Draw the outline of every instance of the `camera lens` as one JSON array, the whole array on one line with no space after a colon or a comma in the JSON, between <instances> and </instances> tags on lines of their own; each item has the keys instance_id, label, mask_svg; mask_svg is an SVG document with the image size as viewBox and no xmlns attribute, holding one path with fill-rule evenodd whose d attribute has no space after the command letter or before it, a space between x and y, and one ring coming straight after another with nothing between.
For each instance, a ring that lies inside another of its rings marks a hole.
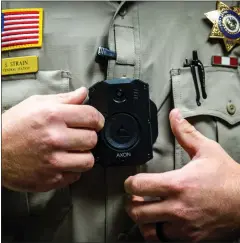
<instances>
[{"instance_id":1,"label":"camera lens","mask_svg":"<svg viewBox=\"0 0 240 243\"><path fill-rule=\"evenodd\" d=\"M137 120L132 116L128 114L124 113L120 113L114 115L106 121L104 133L105 138L108 144L112 147L116 149L128 149L136 144L139 140L139 126Z\"/></svg>"},{"instance_id":2,"label":"camera lens","mask_svg":"<svg viewBox=\"0 0 240 243\"><path fill-rule=\"evenodd\" d=\"M125 95L122 89L120 88L116 90L114 99L113 100L118 103L124 102L126 99Z\"/></svg>"},{"instance_id":3,"label":"camera lens","mask_svg":"<svg viewBox=\"0 0 240 243\"><path fill-rule=\"evenodd\" d=\"M122 89L117 89L116 94L117 97L120 98L123 96L123 92Z\"/></svg>"}]
</instances>

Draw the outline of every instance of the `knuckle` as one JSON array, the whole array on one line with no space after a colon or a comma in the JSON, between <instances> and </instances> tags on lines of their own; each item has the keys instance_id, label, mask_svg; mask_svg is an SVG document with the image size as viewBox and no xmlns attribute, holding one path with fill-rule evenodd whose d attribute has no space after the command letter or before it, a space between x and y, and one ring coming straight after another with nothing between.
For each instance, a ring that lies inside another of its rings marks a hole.
<instances>
[{"instance_id":1,"label":"knuckle","mask_svg":"<svg viewBox=\"0 0 240 243\"><path fill-rule=\"evenodd\" d=\"M184 133L189 134L195 134L196 131L197 133L197 131L194 126L190 124L187 120L184 119L182 122L182 128L183 126Z\"/></svg>"},{"instance_id":2,"label":"knuckle","mask_svg":"<svg viewBox=\"0 0 240 243\"><path fill-rule=\"evenodd\" d=\"M50 129L49 129L46 134L44 140L44 145L45 143L48 147L53 148L57 148L61 147L61 146L63 143L60 133L54 130Z\"/></svg>"},{"instance_id":3,"label":"knuckle","mask_svg":"<svg viewBox=\"0 0 240 243\"><path fill-rule=\"evenodd\" d=\"M129 209L128 213L131 218L132 218L134 222L139 223L141 222L141 212L138 207L132 206L130 206Z\"/></svg>"},{"instance_id":4,"label":"knuckle","mask_svg":"<svg viewBox=\"0 0 240 243\"><path fill-rule=\"evenodd\" d=\"M45 111L46 111L45 118L48 123L52 123L58 121L59 121L60 117L60 113L58 108L55 106L50 106L52 107L47 107Z\"/></svg>"},{"instance_id":5,"label":"knuckle","mask_svg":"<svg viewBox=\"0 0 240 243\"><path fill-rule=\"evenodd\" d=\"M177 182L179 183L173 182L175 183L169 183L168 187L170 190L171 191L175 193L176 194L182 193L183 192L185 187L183 183L181 182Z\"/></svg>"},{"instance_id":6,"label":"knuckle","mask_svg":"<svg viewBox=\"0 0 240 243\"><path fill-rule=\"evenodd\" d=\"M194 191L199 190L199 185L197 180L195 180L194 176L190 175L189 176L181 175L179 177L174 179L174 184L173 182L172 186L174 189L174 191L178 193L183 195L187 193L194 193Z\"/></svg>"},{"instance_id":7,"label":"knuckle","mask_svg":"<svg viewBox=\"0 0 240 243\"><path fill-rule=\"evenodd\" d=\"M194 175L190 175L188 176L182 175L175 179L174 186L175 192L182 195L192 195L195 193L193 192L199 191L200 187L199 181L198 181Z\"/></svg>"},{"instance_id":8,"label":"knuckle","mask_svg":"<svg viewBox=\"0 0 240 243\"><path fill-rule=\"evenodd\" d=\"M183 220L183 221L187 222L191 221L195 219L199 216L199 210L188 206L189 205L185 205L183 202L180 202L176 203L172 210L173 215L179 220Z\"/></svg>"},{"instance_id":9,"label":"knuckle","mask_svg":"<svg viewBox=\"0 0 240 243\"><path fill-rule=\"evenodd\" d=\"M57 99L58 98L61 100L63 100L67 98L68 96L69 98L69 93L58 93L57 95Z\"/></svg>"},{"instance_id":10,"label":"knuckle","mask_svg":"<svg viewBox=\"0 0 240 243\"><path fill-rule=\"evenodd\" d=\"M142 191L143 185L143 184L140 178L140 175L135 175L137 176L132 177L130 181L130 188L131 188L133 193L138 192L138 193Z\"/></svg>"},{"instance_id":11,"label":"knuckle","mask_svg":"<svg viewBox=\"0 0 240 243\"><path fill-rule=\"evenodd\" d=\"M175 178L171 181L169 183L169 187L175 192L180 193L184 191L186 187L186 182L183 178L179 177L180 178Z\"/></svg>"},{"instance_id":12,"label":"knuckle","mask_svg":"<svg viewBox=\"0 0 240 243\"><path fill-rule=\"evenodd\" d=\"M48 163L52 165L53 167L58 168L59 166L59 158L56 153L51 153L53 154L49 155L47 161L48 159ZM57 181L57 177L55 179L54 177L54 181L56 179Z\"/></svg>"},{"instance_id":13,"label":"knuckle","mask_svg":"<svg viewBox=\"0 0 240 243\"><path fill-rule=\"evenodd\" d=\"M68 92L66 93L61 93L57 94L55 98L56 98L57 103L59 103L64 104L69 102L74 97L70 95L72 94L72 92Z\"/></svg>"},{"instance_id":14,"label":"knuckle","mask_svg":"<svg viewBox=\"0 0 240 243\"><path fill-rule=\"evenodd\" d=\"M185 210L183 205L180 203L176 205L172 208L172 211L173 215L179 219L184 220L186 220L187 216L186 214L186 210Z\"/></svg>"}]
</instances>

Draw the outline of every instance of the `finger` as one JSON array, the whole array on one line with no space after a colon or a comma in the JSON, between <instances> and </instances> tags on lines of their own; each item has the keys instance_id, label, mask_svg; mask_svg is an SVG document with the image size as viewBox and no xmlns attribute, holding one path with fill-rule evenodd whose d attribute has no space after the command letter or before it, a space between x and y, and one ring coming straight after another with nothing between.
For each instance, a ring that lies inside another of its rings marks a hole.
<instances>
[{"instance_id":1,"label":"finger","mask_svg":"<svg viewBox=\"0 0 240 243\"><path fill-rule=\"evenodd\" d=\"M92 149L97 145L98 137L96 132L92 130L81 129L77 129L67 128L64 132L62 136L61 141L60 147L65 150L78 151L88 151Z\"/></svg>"},{"instance_id":2,"label":"finger","mask_svg":"<svg viewBox=\"0 0 240 243\"><path fill-rule=\"evenodd\" d=\"M148 173L144 173L138 174L134 176L131 176L124 182L125 190L127 193L139 196L143 196L158 197L164 198L172 194L177 192L177 187L175 186L174 179L175 178L178 171L179 170L174 170L176 171L171 171L163 173L154 173L152 174Z\"/></svg>"},{"instance_id":3,"label":"finger","mask_svg":"<svg viewBox=\"0 0 240 243\"><path fill-rule=\"evenodd\" d=\"M74 173L70 172L68 173L64 173L61 179L57 182L56 183L54 186L55 189L63 188L79 180L81 175L77 173Z\"/></svg>"},{"instance_id":4,"label":"finger","mask_svg":"<svg viewBox=\"0 0 240 243\"><path fill-rule=\"evenodd\" d=\"M81 175L80 173L68 172L66 173L57 173L51 178L45 181L39 185L33 190L31 191L36 192L46 192L55 189L66 187L66 186L75 182L80 179Z\"/></svg>"},{"instance_id":5,"label":"finger","mask_svg":"<svg viewBox=\"0 0 240 243\"><path fill-rule=\"evenodd\" d=\"M168 201L156 202L150 202L152 203L146 202L129 202L126 207L126 210L129 215L133 220L135 222L138 224L144 224L160 222L164 222L172 219L175 218L173 214L172 213L171 203L168 199Z\"/></svg>"},{"instance_id":6,"label":"finger","mask_svg":"<svg viewBox=\"0 0 240 243\"><path fill-rule=\"evenodd\" d=\"M133 195L126 194L125 201L125 205L127 205L132 202L144 202L144 198L142 197L137 196Z\"/></svg>"},{"instance_id":7,"label":"finger","mask_svg":"<svg viewBox=\"0 0 240 243\"><path fill-rule=\"evenodd\" d=\"M202 228L201 228L194 222L191 224L181 220L177 220L179 221L168 222L163 224L162 229L162 233L166 239L170 239L172 243L177 241L180 242L207 242L205 241L200 241L204 238L206 238L206 234L205 236ZM229 232L225 232L225 236L227 240L227 241L224 242L233 242L234 240L235 239L239 237L239 231L233 231ZM208 242L216 242L217 237L218 237L220 232L216 231L211 233L211 235L208 235Z\"/></svg>"},{"instance_id":8,"label":"finger","mask_svg":"<svg viewBox=\"0 0 240 243\"><path fill-rule=\"evenodd\" d=\"M171 222L167 222L162 225L162 233L167 239L176 240L189 240L188 236L187 238L187 233L185 228L184 226L184 222L178 223L180 222L176 222L170 223Z\"/></svg>"},{"instance_id":9,"label":"finger","mask_svg":"<svg viewBox=\"0 0 240 243\"><path fill-rule=\"evenodd\" d=\"M145 224L143 225L139 225L139 228L142 235L146 241L158 241L159 243L159 240L156 233L156 229L155 224Z\"/></svg>"},{"instance_id":10,"label":"finger","mask_svg":"<svg viewBox=\"0 0 240 243\"><path fill-rule=\"evenodd\" d=\"M55 99L61 103L66 104L82 104L87 97L88 93L88 90L84 87L80 87L82 88L77 89L74 91L66 93L57 94L55 98L57 98Z\"/></svg>"},{"instance_id":11,"label":"finger","mask_svg":"<svg viewBox=\"0 0 240 243\"><path fill-rule=\"evenodd\" d=\"M69 176L72 178L78 180L76 179L80 179L81 175L81 173L77 172L67 172L61 173L63 172L56 173L56 171L54 176L53 176L49 179L45 181L46 186L47 185L51 185L60 183L63 179L63 178L66 174L69 178Z\"/></svg>"},{"instance_id":12,"label":"finger","mask_svg":"<svg viewBox=\"0 0 240 243\"><path fill-rule=\"evenodd\" d=\"M97 110L93 107L88 105L64 105L59 109L61 109L60 114L61 112L61 115L68 127L75 128L73 127L80 128L86 128L93 129L97 131L99 131L103 128L105 120L102 114Z\"/></svg>"},{"instance_id":13,"label":"finger","mask_svg":"<svg viewBox=\"0 0 240 243\"><path fill-rule=\"evenodd\" d=\"M133 195L132 194L131 201L136 202L144 202L144 198L142 197L137 196Z\"/></svg>"},{"instance_id":14,"label":"finger","mask_svg":"<svg viewBox=\"0 0 240 243\"><path fill-rule=\"evenodd\" d=\"M50 160L50 163L56 168L61 171L81 172L84 172L90 170L94 165L94 157L91 152L80 153L62 152L57 152L53 154Z\"/></svg>"},{"instance_id":15,"label":"finger","mask_svg":"<svg viewBox=\"0 0 240 243\"><path fill-rule=\"evenodd\" d=\"M55 101L59 103L66 104L82 104L87 97L88 93L88 91L85 87L81 87L81 88L75 90L75 91L63 93L55 94L51 94L42 96L45 100L47 99L51 99L49 100Z\"/></svg>"},{"instance_id":16,"label":"finger","mask_svg":"<svg viewBox=\"0 0 240 243\"><path fill-rule=\"evenodd\" d=\"M199 132L185 119L183 119L178 109L175 109L171 111L169 116L171 127L173 133L180 145L184 148L191 158L194 157L200 148L201 144L202 144L208 140L208 139Z\"/></svg>"}]
</instances>

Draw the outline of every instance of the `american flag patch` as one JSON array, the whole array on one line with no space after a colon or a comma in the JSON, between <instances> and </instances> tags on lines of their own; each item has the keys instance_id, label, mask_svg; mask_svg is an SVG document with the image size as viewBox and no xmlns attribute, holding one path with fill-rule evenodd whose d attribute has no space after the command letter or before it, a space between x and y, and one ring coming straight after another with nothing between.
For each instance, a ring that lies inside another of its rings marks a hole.
<instances>
[{"instance_id":1,"label":"american flag patch","mask_svg":"<svg viewBox=\"0 0 240 243\"><path fill-rule=\"evenodd\" d=\"M39 8L35 9L36 8L30 8L26 9L12 9L2 10L1 17L1 43L2 51L6 51L18 49L38 47L42 46L43 9Z\"/></svg>"}]
</instances>

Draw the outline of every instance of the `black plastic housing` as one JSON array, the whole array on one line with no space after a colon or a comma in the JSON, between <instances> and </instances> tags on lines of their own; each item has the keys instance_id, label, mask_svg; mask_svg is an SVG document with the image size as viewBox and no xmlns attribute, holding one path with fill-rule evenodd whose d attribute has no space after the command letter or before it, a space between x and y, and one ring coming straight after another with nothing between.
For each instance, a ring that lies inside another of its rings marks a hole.
<instances>
[{"instance_id":1,"label":"black plastic housing","mask_svg":"<svg viewBox=\"0 0 240 243\"><path fill-rule=\"evenodd\" d=\"M149 87L147 83L137 79L130 79L122 78L102 81L95 84L89 88L89 97L88 104L91 105L104 115L105 119L105 126L98 134L98 143L93 152L95 158L95 162L100 164L105 167L112 166L124 166L141 165L153 158L153 145L158 135L157 114L157 109L155 104L149 99Z\"/></svg>"}]
</instances>

